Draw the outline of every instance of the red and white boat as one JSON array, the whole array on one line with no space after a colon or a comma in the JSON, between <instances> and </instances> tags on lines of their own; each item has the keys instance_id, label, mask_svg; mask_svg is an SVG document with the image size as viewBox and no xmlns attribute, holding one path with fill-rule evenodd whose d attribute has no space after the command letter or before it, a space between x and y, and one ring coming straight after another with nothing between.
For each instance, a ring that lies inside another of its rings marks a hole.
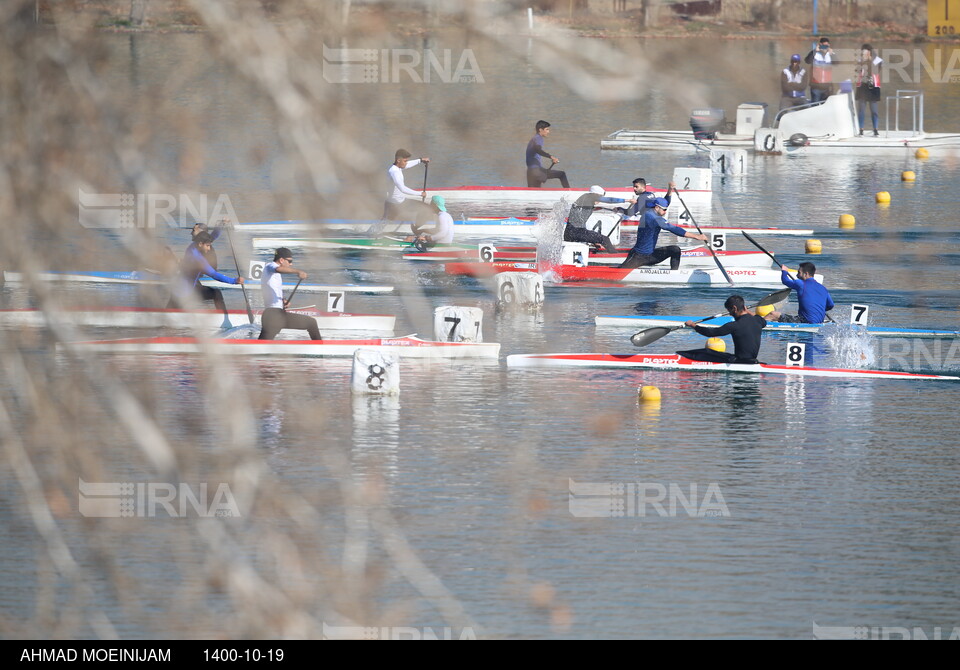
<instances>
[{"instance_id":1,"label":"red and white boat","mask_svg":"<svg viewBox=\"0 0 960 670\"><path fill-rule=\"evenodd\" d=\"M458 359L463 358L498 359L500 343L478 343L426 341L411 335L397 338L334 340L326 339L322 341L304 340L277 340L267 341L243 339L207 339L187 337L157 337L79 342L64 346L74 351L120 354L196 354L207 353L256 356L350 357L359 349L371 349L386 353L394 353L403 358L430 359Z\"/></svg>"},{"instance_id":2,"label":"red and white boat","mask_svg":"<svg viewBox=\"0 0 960 670\"><path fill-rule=\"evenodd\" d=\"M722 251L715 252L725 267L771 267L771 261L763 252L744 250ZM466 250L445 249L423 252L408 252L403 254L403 259L410 260L442 262L471 261L479 259L477 249ZM496 247L497 251L492 254L492 260L506 262L514 261L533 262L537 261L537 252L535 247ZM684 249L681 255L682 265L716 267L708 250L702 248ZM588 261L589 265L620 265L628 255L628 249L618 249L618 253L590 253Z\"/></svg>"},{"instance_id":3,"label":"red and white boat","mask_svg":"<svg viewBox=\"0 0 960 670\"><path fill-rule=\"evenodd\" d=\"M448 203L461 201L476 202L504 202L527 205L549 206L563 198L573 201L578 197L589 192L589 188L539 188L504 186L460 186L427 189L427 198L437 195L442 196ZM712 197L712 190L679 190L680 195L687 204L708 205ZM608 196L630 198L634 197L633 187L610 187L605 189ZM652 188L652 192L661 197L666 196L666 189Z\"/></svg>"},{"instance_id":4,"label":"red and white boat","mask_svg":"<svg viewBox=\"0 0 960 670\"><path fill-rule=\"evenodd\" d=\"M249 319L245 310L229 310L226 322L222 311L216 310L155 309L117 306L113 307L68 307L56 309L56 318L76 326L95 327L203 329L224 328L247 324ZM321 330L364 330L393 332L395 324L395 315L353 314L337 312L325 312L312 308L291 308L288 312L313 317ZM37 309L0 309L0 326L43 326L49 323L45 312ZM262 310L253 310L255 322L260 323Z\"/></svg>"},{"instance_id":5,"label":"red and white boat","mask_svg":"<svg viewBox=\"0 0 960 670\"><path fill-rule=\"evenodd\" d=\"M535 263L509 262L482 263L478 262L453 262L444 265L447 274L477 277L487 277L504 272L541 272L565 282L599 281L604 282L679 285L729 285L717 267L682 267L676 270L660 266L650 266L631 269L624 269L615 267L562 265L553 267L539 266ZM782 286L780 270L744 267L729 267L726 272L737 286L768 287ZM823 276L819 274L814 277L822 284Z\"/></svg>"},{"instance_id":6,"label":"red and white boat","mask_svg":"<svg viewBox=\"0 0 960 670\"><path fill-rule=\"evenodd\" d=\"M594 353L553 353L549 354L527 354L511 355L507 357L507 366L516 368L561 367L573 367L670 370L691 370L699 372L724 372L792 375L860 379L886 379L923 381L934 380L960 381L960 377L880 370L860 369L826 368L778 365L762 363L752 364L730 364L695 361L676 354L616 354Z\"/></svg>"}]
</instances>

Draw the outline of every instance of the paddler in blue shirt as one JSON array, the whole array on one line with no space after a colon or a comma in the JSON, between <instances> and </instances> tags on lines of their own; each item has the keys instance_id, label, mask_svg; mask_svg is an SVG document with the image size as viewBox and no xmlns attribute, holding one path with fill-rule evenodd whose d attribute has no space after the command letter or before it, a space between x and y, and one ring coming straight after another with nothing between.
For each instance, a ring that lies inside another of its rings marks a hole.
<instances>
[{"instance_id":1,"label":"paddler in blue shirt","mask_svg":"<svg viewBox=\"0 0 960 670\"><path fill-rule=\"evenodd\" d=\"M795 290L797 294L799 306L798 315L789 315L773 312L770 317L784 323L803 323L818 324L823 323L826 317L826 312L833 309L835 305L827 289L814 278L816 271L815 265L810 262L803 262L798 266L797 279L792 279L786 266L781 266L781 280L784 285Z\"/></svg>"},{"instance_id":2,"label":"paddler in blue shirt","mask_svg":"<svg viewBox=\"0 0 960 670\"><path fill-rule=\"evenodd\" d=\"M655 247L661 230L665 230L677 236L700 240L706 243L707 237L670 224L664 219L669 202L663 198L657 198L647 202L647 209L642 220L638 226L637 238L636 243L625 260L619 267L628 269L657 264L669 258L671 263L671 270L677 270L680 264L681 250L679 246L673 245L662 247Z\"/></svg>"},{"instance_id":3,"label":"paddler in blue shirt","mask_svg":"<svg viewBox=\"0 0 960 670\"><path fill-rule=\"evenodd\" d=\"M243 277L232 278L222 274L209 265L205 257L212 249L213 237L209 232L203 231L195 236L193 242L186 250L180 265L180 276L175 282L168 309L183 308L187 297L192 292L202 301L213 300L215 306L223 312L226 323L230 320L221 291L217 289L200 284L201 277L206 275L218 281L229 284L244 284Z\"/></svg>"}]
</instances>

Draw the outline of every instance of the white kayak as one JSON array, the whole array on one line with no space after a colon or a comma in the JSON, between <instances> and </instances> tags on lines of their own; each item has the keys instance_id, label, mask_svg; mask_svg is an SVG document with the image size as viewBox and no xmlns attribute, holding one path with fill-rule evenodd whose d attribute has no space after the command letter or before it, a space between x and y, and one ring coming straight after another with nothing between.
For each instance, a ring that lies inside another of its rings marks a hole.
<instances>
[{"instance_id":1,"label":"white kayak","mask_svg":"<svg viewBox=\"0 0 960 670\"><path fill-rule=\"evenodd\" d=\"M238 228L251 233L284 234L294 232L315 232L319 230L344 231L362 234L410 234L410 223L389 223L379 226L377 221L365 220L329 219L314 222L304 221L278 221L238 224ZM454 239L485 237L490 238L534 238L538 229L537 219L530 217L477 217L454 221ZM253 247L267 249L283 246L302 248L354 248L350 246L342 246L342 240L330 240L318 237L283 237L261 238L253 238ZM704 234L739 234L744 231L752 235L808 236L813 234L813 229L802 229L771 227L729 227L700 225ZM636 233L639 221L626 219L621 222L621 230L626 233ZM686 230L697 231L694 226L680 222L676 225Z\"/></svg>"},{"instance_id":2,"label":"white kayak","mask_svg":"<svg viewBox=\"0 0 960 670\"><path fill-rule=\"evenodd\" d=\"M76 326L96 327L149 328L204 329L227 328L247 324L249 319L245 310L229 310L226 323L223 312L216 310L155 309L131 307L70 307L58 309L56 313L57 318ZM313 317L321 330L364 330L393 332L395 324L395 315L355 314L336 312L324 312L310 308L290 308L288 312ZM49 324L43 310L33 309L0 309L0 326L43 326ZM260 323L262 310L253 310L255 322Z\"/></svg>"},{"instance_id":3,"label":"white kayak","mask_svg":"<svg viewBox=\"0 0 960 670\"><path fill-rule=\"evenodd\" d=\"M674 271L660 265L629 269L613 267L561 265L550 268L542 268L535 263L507 262L482 263L478 262L455 262L445 264L446 274L479 277L491 276L503 272L537 272L543 270L546 274L564 282L597 281L605 282L680 285L729 285L717 267L682 267ZM782 287L780 270L744 267L724 268L736 286L765 287ZM818 274L814 276L818 282L823 283L823 276Z\"/></svg>"},{"instance_id":4,"label":"white kayak","mask_svg":"<svg viewBox=\"0 0 960 670\"><path fill-rule=\"evenodd\" d=\"M654 327L673 327L683 325L687 320L697 321L703 317L695 316L674 316L639 315L635 316L595 316L595 325L601 326L628 327L637 330ZM960 331L956 331L869 326L864 329L867 333L880 337L924 338L930 339L941 338L960 338ZM788 323L768 322L765 331L780 332L801 332L818 333L831 324ZM701 322L698 325L708 328L717 328L731 321L732 317L725 316ZM852 328L863 329L859 325Z\"/></svg>"},{"instance_id":5,"label":"white kayak","mask_svg":"<svg viewBox=\"0 0 960 670\"><path fill-rule=\"evenodd\" d=\"M408 260L446 262L478 260L479 254L476 247L468 250L444 249L431 249L425 252L408 251L402 254L403 259ZM762 251L719 251L715 253L725 267L771 267L771 260ZM493 261L510 261L533 262L537 261L537 251L535 247L496 247L497 251L490 254ZM693 267L717 267L709 252L703 247L689 249L683 249L681 253L681 265ZM628 254L628 250L620 249L615 253L609 253L592 251L587 259L588 265L618 265L624 262Z\"/></svg>"},{"instance_id":6,"label":"white kayak","mask_svg":"<svg viewBox=\"0 0 960 670\"><path fill-rule=\"evenodd\" d=\"M549 354L527 354L511 355L507 357L507 366L528 368L551 367L577 367L629 369L690 370L700 372L723 372L790 375L861 379L928 380L939 380L960 381L960 377L911 373L907 372L863 369L824 368L778 365L762 363L752 364L733 364L693 361L677 354L617 354L595 353L553 353Z\"/></svg>"},{"instance_id":7,"label":"white kayak","mask_svg":"<svg viewBox=\"0 0 960 670\"><path fill-rule=\"evenodd\" d=\"M91 271L89 272L46 272L37 274L37 278L42 281L92 283L150 285L169 284L170 280L154 273L133 271L129 272L109 272ZM385 293L394 291L393 286L363 285L325 285L300 283L298 293L341 292L370 293ZM200 281L203 285L221 289L240 289L241 285L224 283L205 277ZM27 281L27 276L22 273L3 271L4 282L19 283ZM261 283L256 280L246 280L244 287L259 289ZM286 285L292 287L293 283Z\"/></svg>"},{"instance_id":8,"label":"white kayak","mask_svg":"<svg viewBox=\"0 0 960 670\"><path fill-rule=\"evenodd\" d=\"M439 342L423 340L412 335L395 338L363 339L313 341L300 339L295 340L203 339L184 337L159 337L79 342L67 345L73 351L133 354L189 354L212 353L235 355L268 356L330 357L351 357L357 349L374 350L384 353L394 353L403 358L432 359L454 359L467 358L498 359L500 343Z\"/></svg>"}]
</instances>

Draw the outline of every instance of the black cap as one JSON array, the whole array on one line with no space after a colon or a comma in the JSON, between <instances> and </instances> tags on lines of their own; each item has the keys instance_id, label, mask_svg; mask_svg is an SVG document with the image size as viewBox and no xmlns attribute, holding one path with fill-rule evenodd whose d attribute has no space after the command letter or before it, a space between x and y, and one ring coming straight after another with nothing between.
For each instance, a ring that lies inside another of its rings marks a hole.
<instances>
[{"instance_id":1,"label":"black cap","mask_svg":"<svg viewBox=\"0 0 960 670\"><path fill-rule=\"evenodd\" d=\"M293 256L292 251L288 248L284 247L280 247L275 250L275 259L288 258L292 258Z\"/></svg>"}]
</instances>

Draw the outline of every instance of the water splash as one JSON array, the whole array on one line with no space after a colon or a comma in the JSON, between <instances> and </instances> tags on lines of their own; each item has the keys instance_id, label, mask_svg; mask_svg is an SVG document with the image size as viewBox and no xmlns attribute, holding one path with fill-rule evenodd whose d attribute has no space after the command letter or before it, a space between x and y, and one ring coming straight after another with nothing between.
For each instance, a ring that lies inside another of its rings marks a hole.
<instances>
[{"instance_id":1,"label":"water splash","mask_svg":"<svg viewBox=\"0 0 960 670\"><path fill-rule=\"evenodd\" d=\"M567 199L562 198L552 206L551 210L544 210L540 212L533 233L537 243L537 261L539 266L551 268L561 265L564 226L572 204Z\"/></svg>"},{"instance_id":2,"label":"water splash","mask_svg":"<svg viewBox=\"0 0 960 670\"><path fill-rule=\"evenodd\" d=\"M830 366L842 368L871 368L876 366L877 360L877 339L863 328L850 324L830 323L824 325L820 332L828 349Z\"/></svg>"}]
</instances>

